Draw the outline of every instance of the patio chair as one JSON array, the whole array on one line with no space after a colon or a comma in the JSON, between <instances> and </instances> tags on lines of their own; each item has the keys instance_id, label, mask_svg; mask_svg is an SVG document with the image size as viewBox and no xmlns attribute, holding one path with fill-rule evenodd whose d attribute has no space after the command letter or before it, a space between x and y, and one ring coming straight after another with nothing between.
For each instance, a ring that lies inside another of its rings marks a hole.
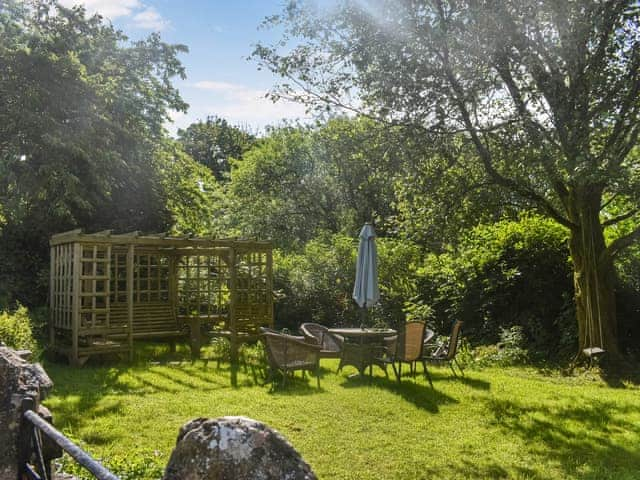
<instances>
[{"instance_id":1,"label":"patio chair","mask_svg":"<svg viewBox=\"0 0 640 480\"><path fill-rule=\"evenodd\" d=\"M423 353L429 351L434 347L432 341L435 335L434 331L428 328L425 328L423 342ZM411 366L413 374L415 374L417 362L423 360L420 358L413 362Z\"/></svg>"},{"instance_id":2,"label":"patio chair","mask_svg":"<svg viewBox=\"0 0 640 480\"><path fill-rule=\"evenodd\" d=\"M339 335L333 334L327 330L329 329L322 325L314 323L304 323L298 328L308 343L320 346L320 358L340 358L344 342L344 338Z\"/></svg>"},{"instance_id":3,"label":"patio chair","mask_svg":"<svg viewBox=\"0 0 640 480\"><path fill-rule=\"evenodd\" d=\"M405 323L397 337L393 337L387 340L386 354L381 359L386 375L386 364L391 364L398 382L401 382L401 375L402 363L408 363L413 374L415 375L415 370L411 367L416 361L421 359L423 351L423 343L426 324L421 321L413 321Z\"/></svg>"},{"instance_id":4,"label":"patio chair","mask_svg":"<svg viewBox=\"0 0 640 480\"><path fill-rule=\"evenodd\" d=\"M427 363L440 364L447 362L456 378L457 374L453 366L455 362L462 376L465 376L462 368L456 359L457 350L462 331L462 327L464 322L460 320L456 320L453 325L448 341L443 343L431 345L425 352L421 359L426 377L427 377L432 388L433 388L432 380L427 367Z\"/></svg>"},{"instance_id":5,"label":"patio chair","mask_svg":"<svg viewBox=\"0 0 640 480\"><path fill-rule=\"evenodd\" d=\"M320 346L310 344L304 341L304 337L295 336L284 333L279 333L273 330L266 328L261 328L262 336L264 340L268 363L270 368L270 375L267 381L275 379L275 375L279 372L283 375L283 388L286 384L286 380L289 373L297 370L306 371L312 371L316 374L318 388L320 388L319 367L319 360Z\"/></svg>"}]
</instances>

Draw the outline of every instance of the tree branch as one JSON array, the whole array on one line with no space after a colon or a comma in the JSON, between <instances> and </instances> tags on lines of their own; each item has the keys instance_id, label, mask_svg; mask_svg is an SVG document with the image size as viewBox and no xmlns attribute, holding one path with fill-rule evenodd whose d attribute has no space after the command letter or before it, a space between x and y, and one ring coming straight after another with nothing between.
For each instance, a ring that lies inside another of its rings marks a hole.
<instances>
[{"instance_id":1,"label":"tree branch","mask_svg":"<svg viewBox=\"0 0 640 480\"><path fill-rule=\"evenodd\" d=\"M608 199L605 203L601 205L600 210L601 211L607 207L611 202L615 200L619 194L619 192L616 192L612 194L611 198Z\"/></svg>"},{"instance_id":2,"label":"tree branch","mask_svg":"<svg viewBox=\"0 0 640 480\"><path fill-rule=\"evenodd\" d=\"M623 250L633 244L635 241L640 240L640 226L639 226L630 233L617 239L610 244L605 251L613 258L617 255Z\"/></svg>"},{"instance_id":3,"label":"tree branch","mask_svg":"<svg viewBox=\"0 0 640 480\"><path fill-rule=\"evenodd\" d=\"M637 208L630 211L602 222L602 226L605 227L610 226L625 220L632 217L638 213L639 211L640 213L640 208Z\"/></svg>"},{"instance_id":4,"label":"tree branch","mask_svg":"<svg viewBox=\"0 0 640 480\"><path fill-rule=\"evenodd\" d=\"M478 135L478 131L471 120L471 115L465 103L464 89L453 73L449 59L449 54L445 41L442 51L439 55L443 63L444 71L452 92L454 101L457 106L461 116L486 172L495 183L511 190L536 204L548 215L563 226L576 230L578 226L562 215L548 200L531 188L503 175L494 168L492 161L492 155ZM438 2L440 15L445 26L446 22L440 2ZM446 38L446 25L444 31Z\"/></svg>"}]
</instances>

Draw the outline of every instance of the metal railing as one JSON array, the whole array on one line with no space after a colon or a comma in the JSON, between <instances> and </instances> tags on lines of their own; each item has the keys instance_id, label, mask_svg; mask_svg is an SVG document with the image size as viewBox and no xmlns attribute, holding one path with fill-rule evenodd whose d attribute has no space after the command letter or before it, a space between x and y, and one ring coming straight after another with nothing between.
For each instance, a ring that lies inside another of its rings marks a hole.
<instances>
[{"instance_id":1,"label":"metal railing","mask_svg":"<svg viewBox=\"0 0 640 480\"><path fill-rule=\"evenodd\" d=\"M43 446L43 435L69 455L79 464L90 472L97 480L118 480L120 479L69 439L33 410L34 404L33 399L26 399L23 403L23 429L24 441L23 445L24 457L23 472L27 478L34 480L52 480L50 460L45 457Z\"/></svg>"}]
</instances>

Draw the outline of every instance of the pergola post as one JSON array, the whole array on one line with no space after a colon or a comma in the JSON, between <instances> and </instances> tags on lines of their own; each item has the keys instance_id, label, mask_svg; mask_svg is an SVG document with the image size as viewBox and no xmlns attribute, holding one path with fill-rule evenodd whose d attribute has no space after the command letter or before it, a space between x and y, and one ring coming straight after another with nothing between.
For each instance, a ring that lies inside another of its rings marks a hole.
<instances>
[{"instance_id":1,"label":"pergola post","mask_svg":"<svg viewBox=\"0 0 640 480\"><path fill-rule=\"evenodd\" d=\"M76 242L73 246L73 277L72 300L72 344L70 364L79 365L79 336L80 320L81 298L81 262L82 248L81 244Z\"/></svg>"},{"instance_id":2,"label":"pergola post","mask_svg":"<svg viewBox=\"0 0 640 480\"><path fill-rule=\"evenodd\" d=\"M178 317L178 306L179 302L178 293L178 267L180 260L180 256L175 254L168 257L168 263L169 267L168 272L168 299L172 313L175 319ZM176 339L170 339L169 344L171 354L176 352Z\"/></svg>"},{"instance_id":3,"label":"pergola post","mask_svg":"<svg viewBox=\"0 0 640 480\"><path fill-rule=\"evenodd\" d=\"M273 286L273 256L272 251L270 248L267 252L267 262L266 269L267 267L266 278L266 290L268 309L268 314L271 319L275 318L274 317L274 309ZM270 325L271 327L274 325Z\"/></svg>"},{"instance_id":4,"label":"pergola post","mask_svg":"<svg viewBox=\"0 0 640 480\"><path fill-rule=\"evenodd\" d=\"M133 244L128 245L126 260L126 275L127 279L126 283L127 287L127 339L129 350L129 360L133 361L133 327L134 305L134 257L135 253Z\"/></svg>"},{"instance_id":5,"label":"pergola post","mask_svg":"<svg viewBox=\"0 0 640 480\"><path fill-rule=\"evenodd\" d=\"M236 308L237 298L237 276L236 253L236 248L232 247L229 252L229 267L230 271L229 282L230 297L229 306L230 355L231 369L231 380L234 387L237 383L238 357L238 348Z\"/></svg>"},{"instance_id":6,"label":"pergola post","mask_svg":"<svg viewBox=\"0 0 640 480\"><path fill-rule=\"evenodd\" d=\"M49 344L54 347L55 337L55 332L54 325L57 314L56 295L56 291L58 287L58 274L56 270L56 264L57 260L56 251L56 247L51 246L50 249L50 278L49 301L49 310L50 314L49 329Z\"/></svg>"}]
</instances>

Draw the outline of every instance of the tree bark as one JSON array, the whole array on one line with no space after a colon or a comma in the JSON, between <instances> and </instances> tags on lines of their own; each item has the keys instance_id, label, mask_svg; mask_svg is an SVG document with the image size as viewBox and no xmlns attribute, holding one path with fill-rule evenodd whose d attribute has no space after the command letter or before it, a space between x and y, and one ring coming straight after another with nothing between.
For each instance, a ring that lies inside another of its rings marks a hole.
<instances>
[{"instance_id":1,"label":"tree bark","mask_svg":"<svg viewBox=\"0 0 640 480\"><path fill-rule=\"evenodd\" d=\"M619 357L615 296L615 285L616 279L613 258L607 250L602 226L599 215L602 196L602 185L590 185L571 188L566 205L570 219L576 226L571 231L569 242L570 253L574 268L575 299L578 328L579 352L592 347L601 347L612 357Z\"/></svg>"}]
</instances>

